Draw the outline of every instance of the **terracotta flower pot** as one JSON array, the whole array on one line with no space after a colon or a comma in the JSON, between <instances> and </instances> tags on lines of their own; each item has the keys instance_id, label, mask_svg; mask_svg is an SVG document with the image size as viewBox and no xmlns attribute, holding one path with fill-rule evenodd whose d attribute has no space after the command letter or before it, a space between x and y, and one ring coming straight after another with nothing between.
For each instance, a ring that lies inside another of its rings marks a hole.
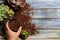
<instances>
[{"instance_id":1,"label":"terracotta flower pot","mask_svg":"<svg viewBox=\"0 0 60 40\"><path fill-rule=\"evenodd\" d=\"M27 38L30 34L30 33L29 29L25 29L21 31L21 37L23 38Z\"/></svg>"},{"instance_id":2,"label":"terracotta flower pot","mask_svg":"<svg viewBox=\"0 0 60 40\"><path fill-rule=\"evenodd\" d=\"M17 20L16 22L16 19L11 19L10 21L9 19L9 24L8 25L11 30L15 32L17 32L20 26L20 24Z\"/></svg>"}]
</instances>

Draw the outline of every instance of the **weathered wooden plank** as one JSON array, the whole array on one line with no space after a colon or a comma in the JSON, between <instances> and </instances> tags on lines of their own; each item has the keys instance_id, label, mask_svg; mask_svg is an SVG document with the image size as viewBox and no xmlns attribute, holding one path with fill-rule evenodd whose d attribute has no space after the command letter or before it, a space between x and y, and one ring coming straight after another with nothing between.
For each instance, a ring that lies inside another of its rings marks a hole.
<instances>
[{"instance_id":1,"label":"weathered wooden plank","mask_svg":"<svg viewBox=\"0 0 60 40\"><path fill-rule=\"evenodd\" d=\"M25 40L60 40L60 30L39 30L38 29L39 33L35 35L30 36ZM5 39L1 36L0 35L0 40L4 40ZM19 40L21 40L20 38Z\"/></svg>"}]
</instances>

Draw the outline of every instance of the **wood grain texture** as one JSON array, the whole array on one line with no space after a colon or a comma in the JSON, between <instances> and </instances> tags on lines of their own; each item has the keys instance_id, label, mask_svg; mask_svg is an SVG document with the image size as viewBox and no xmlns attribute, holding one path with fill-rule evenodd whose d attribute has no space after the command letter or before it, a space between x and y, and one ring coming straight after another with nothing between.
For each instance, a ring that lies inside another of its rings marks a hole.
<instances>
[{"instance_id":1,"label":"wood grain texture","mask_svg":"<svg viewBox=\"0 0 60 40\"><path fill-rule=\"evenodd\" d=\"M30 36L25 40L60 40L60 32L59 34L60 30L39 30L38 29L39 33L35 35ZM0 40L5 40L4 37L0 36ZM20 39L18 38L18 40L22 40Z\"/></svg>"}]
</instances>

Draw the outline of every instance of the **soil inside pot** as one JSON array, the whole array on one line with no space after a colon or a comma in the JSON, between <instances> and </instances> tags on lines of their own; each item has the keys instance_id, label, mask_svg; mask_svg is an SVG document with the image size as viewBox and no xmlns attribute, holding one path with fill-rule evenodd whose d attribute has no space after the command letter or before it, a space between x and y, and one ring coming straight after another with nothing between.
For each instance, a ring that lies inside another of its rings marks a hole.
<instances>
[{"instance_id":1,"label":"soil inside pot","mask_svg":"<svg viewBox=\"0 0 60 40\"><path fill-rule=\"evenodd\" d=\"M16 19L11 19L9 22L9 27L12 31L17 32L20 26L20 24L17 20L16 22Z\"/></svg>"}]
</instances>

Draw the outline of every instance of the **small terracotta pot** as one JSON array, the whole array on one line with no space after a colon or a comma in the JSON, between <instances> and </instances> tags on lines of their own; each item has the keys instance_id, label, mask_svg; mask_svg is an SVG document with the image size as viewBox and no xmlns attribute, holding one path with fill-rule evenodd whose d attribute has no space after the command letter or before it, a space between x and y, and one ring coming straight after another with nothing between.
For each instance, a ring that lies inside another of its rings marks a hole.
<instances>
[{"instance_id":1,"label":"small terracotta pot","mask_svg":"<svg viewBox=\"0 0 60 40\"><path fill-rule=\"evenodd\" d=\"M9 24L8 25L11 30L15 32L17 32L20 26L20 23L15 19L11 19L10 21L9 19Z\"/></svg>"},{"instance_id":2,"label":"small terracotta pot","mask_svg":"<svg viewBox=\"0 0 60 40\"><path fill-rule=\"evenodd\" d=\"M20 32L22 33L20 34L22 38L27 38L30 34L30 33L29 29L24 29Z\"/></svg>"}]
</instances>

